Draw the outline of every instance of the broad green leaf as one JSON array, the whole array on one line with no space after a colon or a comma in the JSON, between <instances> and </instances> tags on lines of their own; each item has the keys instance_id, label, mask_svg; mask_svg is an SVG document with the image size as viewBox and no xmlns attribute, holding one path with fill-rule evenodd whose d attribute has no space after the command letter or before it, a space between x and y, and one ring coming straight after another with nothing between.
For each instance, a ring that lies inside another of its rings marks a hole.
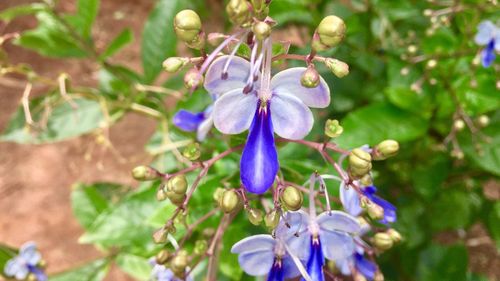
<instances>
[{"instance_id":1,"label":"broad green leaf","mask_svg":"<svg viewBox=\"0 0 500 281\"><path fill-rule=\"evenodd\" d=\"M133 35L132 31L128 28L124 30L108 45L108 46L104 52L100 55L100 59L103 60L113 55L122 48L133 41Z\"/></svg>"},{"instance_id":2,"label":"broad green leaf","mask_svg":"<svg viewBox=\"0 0 500 281\"><path fill-rule=\"evenodd\" d=\"M441 192L437 198L430 207L430 212L431 216L429 221L431 228L435 230L458 229L466 227L469 223L474 209L474 194L458 191L448 190L444 192Z\"/></svg>"},{"instance_id":3,"label":"broad green leaf","mask_svg":"<svg viewBox=\"0 0 500 281\"><path fill-rule=\"evenodd\" d=\"M408 204L397 209L397 214L398 218L395 224L395 229L401 232L405 240L404 241L405 246L411 249L416 247L420 245L424 242L426 238L426 234L422 223L420 220L425 211L425 207L417 202L414 201L410 204Z\"/></svg>"},{"instance_id":4,"label":"broad green leaf","mask_svg":"<svg viewBox=\"0 0 500 281\"><path fill-rule=\"evenodd\" d=\"M500 249L500 202L496 202L493 206L492 210L490 212L487 223L488 227L491 237L495 240L497 249Z\"/></svg>"},{"instance_id":5,"label":"broad green leaf","mask_svg":"<svg viewBox=\"0 0 500 281\"><path fill-rule=\"evenodd\" d=\"M18 250L3 244L0 244L0 269L4 269L7 262L12 258L17 255ZM0 276L2 276L3 272L3 270L0 270Z\"/></svg>"},{"instance_id":6,"label":"broad green leaf","mask_svg":"<svg viewBox=\"0 0 500 281\"><path fill-rule=\"evenodd\" d=\"M159 0L147 20L143 31L141 49L142 61L146 83L149 83L155 80L162 68L163 61L167 58L175 55L176 51L177 40L173 28L173 21L176 14L182 6L183 1L177 0Z\"/></svg>"},{"instance_id":7,"label":"broad green leaf","mask_svg":"<svg viewBox=\"0 0 500 281\"><path fill-rule=\"evenodd\" d=\"M411 141L423 135L426 131L429 123L423 118L408 112L404 111L386 103L373 104L357 110L348 114L341 122L345 132L335 140L341 147L352 148L366 144L374 145L383 140L388 139L393 139L402 142Z\"/></svg>"},{"instance_id":8,"label":"broad green leaf","mask_svg":"<svg viewBox=\"0 0 500 281\"><path fill-rule=\"evenodd\" d=\"M44 114L46 114L46 102L52 107L48 119L46 126L35 132L32 128L27 127L23 108L21 106L10 120L6 129L0 137L0 141L8 141L20 143L47 143L60 141L82 135L98 128L103 125L104 119L100 104L95 101L78 98L73 99L74 104L78 107L73 108L71 104L56 96L51 95L34 99L30 102L30 110L34 120L42 120Z\"/></svg>"},{"instance_id":9,"label":"broad green leaf","mask_svg":"<svg viewBox=\"0 0 500 281\"><path fill-rule=\"evenodd\" d=\"M49 277L50 281L99 281L103 280L107 273L109 269L109 261L104 259L100 259L80 267L67 271Z\"/></svg>"},{"instance_id":10,"label":"broad green leaf","mask_svg":"<svg viewBox=\"0 0 500 281\"><path fill-rule=\"evenodd\" d=\"M100 4L100 0L78 0L77 5L77 11L75 15L70 15L66 16L66 20L68 20L71 25L77 30L80 35L87 39L91 37L92 26L96 17L98 13Z\"/></svg>"},{"instance_id":11,"label":"broad green leaf","mask_svg":"<svg viewBox=\"0 0 500 281\"><path fill-rule=\"evenodd\" d=\"M47 7L45 4L37 3L31 3L33 4L19 5L15 6L4 10L0 12L0 20L9 21L21 16L28 15L36 14L38 12L43 11L47 9Z\"/></svg>"},{"instance_id":12,"label":"broad green leaf","mask_svg":"<svg viewBox=\"0 0 500 281\"><path fill-rule=\"evenodd\" d=\"M143 257L125 253L118 255L116 259L117 265L125 272L138 280L149 280L151 273L152 267L149 262L148 259Z\"/></svg>"},{"instance_id":13,"label":"broad green leaf","mask_svg":"<svg viewBox=\"0 0 500 281\"><path fill-rule=\"evenodd\" d=\"M439 154L429 159L423 159L423 161L418 163L412 175L412 180L413 186L418 193L426 199L430 199L434 197L442 188L442 184L446 179L449 173L451 168L451 164L448 155Z\"/></svg>"},{"instance_id":14,"label":"broad green leaf","mask_svg":"<svg viewBox=\"0 0 500 281\"><path fill-rule=\"evenodd\" d=\"M417 276L417 280L424 281L440 281L444 280L465 281L466 277L468 258L466 248L462 245L445 246L435 245L431 245L420 254L418 262Z\"/></svg>"}]
</instances>

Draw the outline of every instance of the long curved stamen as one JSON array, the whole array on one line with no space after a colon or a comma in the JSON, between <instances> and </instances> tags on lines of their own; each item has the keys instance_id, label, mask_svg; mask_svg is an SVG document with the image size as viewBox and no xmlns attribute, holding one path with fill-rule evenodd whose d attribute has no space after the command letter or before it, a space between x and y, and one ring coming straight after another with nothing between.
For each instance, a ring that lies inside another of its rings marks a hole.
<instances>
[{"instance_id":1,"label":"long curved stamen","mask_svg":"<svg viewBox=\"0 0 500 281\"><path fill-rule=\"evenodd\" d=\"M226 61L221 75L221 79L225 80L228 76L228 73L227 73L230 63L241 45L243 42L244 41L240 39L244 38L247 34L249 32L246 32L238 41L238 42L233 49L229 55Z\"/></svg>"},{"instance_id":2,"label":"long curved stamen","mask_svg":"<svg viewBox=\"0 0 500 281\"><path fill-rule=\"evenodd\" d=\"M262 71L261 84L261 88L259 92L260 98L264 100L269 100L271 97L270 83L271 79L271 74L272 52L272 42L271 38L265 39L264 46L265 55L264 60L264 66Z\"/></svg>"},{"instance_id":3,"label":"long curved stamen","mask_svg":"<svg viewBox=\"0 0 500 281\"><path fill-rule=\"evenodd\" d=\"M331 211L331 207L330 202L329 195L328 193L326 184L324 180L321 176L319 176L317 177L320 183L320 191L325 193L325 197L327 206L327 211L329 212Z\"/></svg>"},{"instance_id":4,"label":"long curved stamen","mask_svg":"<svg viewBox=\"0 0 500 281\"><path fill-rule=\"evenodd\" d=\"M239 31L225 39L205 60L202 65L199 71L200 75L204 74L208 67L217 56L222 49L228 45L231 41L237 37L241 37L237 40L241 42L242 36L240 35L245 34L249 31L241 30Z\"/></svg>"},{"instance_id":5,"label":"long curved stamen","mask_svg":"<svg viewBox=\"0 0 500 281\"><path fill-rule=\"evenodd\" d=\"M256 45L255 43L251 51L250 62L250 69L248 77L246 82L246 86L244 88L243 92L246 94L252 91L253 89L253 77L255 72L259 70L259 69L255 64L256 57L258 48L260 47L259 43L258 41ZM259 56L259 58L262 54L262 51Z\"/></svg>"},{"instance_id":6,"label":"long curved stamen","mask_svg":"<svg viewBox=\"0 0 500 281\"><path fill-rule=\"evenodd\" d=\"M314 192L314 188L316 180L316 175L317 174L313 173L310 178L309 181L309 208L310 212L311 220L314 221L316 217L316 210L315 203L314 198L315 200Z\"/></svg>"},{"instance_id":7,"label":"long curved stamen","mask_svg":"<svg viewBox=\"0 0 500 281\"><path fill-rule=\"evenodd\" d=\"M284 244L288 254L289 254L292 259L293 263L294 262L302 276L306 281L313 281L307 271L304 267L302 263L299 258L295 255L288 245L286 243Z\"/></svg>"}]
</instances>

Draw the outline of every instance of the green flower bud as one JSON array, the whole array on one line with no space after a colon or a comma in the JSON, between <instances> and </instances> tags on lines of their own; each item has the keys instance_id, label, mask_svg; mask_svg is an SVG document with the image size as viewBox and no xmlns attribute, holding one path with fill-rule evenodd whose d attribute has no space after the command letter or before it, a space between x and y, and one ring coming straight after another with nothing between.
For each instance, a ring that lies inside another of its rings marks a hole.
<instances>
[{"instance_id":1,"label":"green flower bud","mask_svg":"<svg viewBox=\"0 0 500 281\"><path fill-rule=\"evenodd\" d=\"M340 125L338 120L336 120L328 119L325 124L325 127L324 131L325 135L326 135L331 138L335 138L341 135L343 131L343 127L341 126Z\"/></svg>"},{"instance_id":2,"label":"green flower bud","mask_svg":"<svg viewBox=\"0 0 500 281\"><path fill-rule=\"evenodd\" d=\"M292 186L288 186L282 191L281 198L283 204L288 210L295 211L299 210L302 206L303 200L303 196L301 191L296 188Z\"/></svg>"},{"instance_id":3,"label":"green flower bud","mask_svg":"<svg viewBox=\"0 0 500 281\"><path fill-rule=\"evenodd\" d=\"M225 189L220 187L218 187L213 194L213 198L215 202L219 203L225 191Z\"/></svg>"},{"instance_id":4,"label":"green flower bud","mask_svg":"<svg viewBox=\"0 0 500 281\"><path fill-rule=\"evenodd\" d=\"M388 249L392 248L393 244L393 240L391 238L388 234L383 232L378 232L380 233L376 233L373 239L374 246L378 249L382 251L388 250Z\"/></svg>"},{"instance_id":5,"label":"green flower bud","mask_svg":"<svg viewBox=\"0 0 500 281\"><path fill-rule=\"evenodd\" d=\"M188 43L191 42L196 41L201 30L202 26L201 20L197 13L192 10L183 10L176 14L174 21L174 29L177 36L180 40Z\"/></svg>"},{"instance_id":6,"label":"green flower bud","mask_svg":"<svg viewBox=\"0 0 500 281\"><path fill-rule=\"evenodd\" d=\"M170 268L175 275L179 277L183 277L185 274L186 268L188 265L188 258L187 254L184 254L180 252L174 257L173 257L170 263Z\"/></svg>"},{"instance_id":7,"label":"green flower bud","mask_svg":"<svg viewBox=\"0 0 500 281\"><path fill-rule=\"evenodd\" d=\"M26 281L37 281L38 279L35 274L31 273L30 272L26 278Z\"/></svg>"},{"instance_id":8,"label":"green flower bud","mask_svg":"<svg viewBox=\"0 0 500 281\"><path fill-rule=\"evenodd\" d=\"M193 161L198 159L201 155L200 144L198 143L191 143L187 145L183 151L183 156L187 158L188 160Z\"/></svg>"},{"instance_id":9,"label":"green flower bud","mask_svg":"<svg viewBox=\"0 0 500 281\"><path fill-rule=\"evenodd\" d=\"M183 203L186 198L186 194L179 194L172 191L167 191L166 193L171 202L176 205L179 206Z\"/></svg>"},{"instance_id":10,"label":"green flower bud","mask_svg":"<svg viewBox=\"0 0 500 281\"><path fill-rule=\"evenodd\" d=\"M244 0L230 0L226 7L226 11L232 23L238 26L242 26L248 24L251 19L252 14L251 13L251 5L248 1Z\"/></svg>"},{"instance_id":11,"label":"green flower bud","mask_svg":"<svg viewBox=\"0 0 500 281\"><path fill-rule=\"evenodd\" d=\"M275 209L274 209L267 213L264 219L265 226L271 229L275 229L278 224L280 220L280 216L279 212Z\"/></svg>"},{"instance_id":12,"label":"green flower bud","mask_svg":"<svg viewBox=\"0 0 500 281\"><path fill-rule=\"evenodd\" d=\"M158 201L162 201L166 200L168 196L167 195L166 191L165 190L163 187L163 186L158 189L156 194L156 198Z\"/></svg>"},{"instance_id":13,"label":"green flower bud","mask_svg":"<svg viewBox=\"0 0 500 281\"><path fill-rule=\"evenodd\" d=\"M383 141L377 145L375 147L373 151L373 156L372 154L374 160L384 160L397 154L399 150L399 144L397 141L393 140L385 140Z\"/></svg>"},{"instance_id":14,"label":"green flower bud","mask_svg":"<svg viewBox=\"0 0 500 281\"><path fill-rule=\"evenodd\" d=\"M38 264L37 264L39 268L44 269L48 268L47 267L47 262L43 259L41 259Z\"/></svg>"},{"instance_id":15,"label":"green flower bud","mask_svg":"<svg viewBox=\"0 0 500 281\"><path fill-rule=\"evenodd\" d=\"M199 72L197 69L193 68L186 72L186 73L184 77L184 84L187 89L194 89L196 88L203 83L203 77Z\"/></svg>"},{"instance_id":16,"label":"green flower bud","mask_svg":"<svg viewBox=\"0 0 500 281\"><path fill-rule=\"evenodd\" d=\"M153 233L153 241L158 244L162 244L166 242L167 241L167 237L168 233L165 228L161 228L157 230Z\"/></svg>"},{"instance_id":17,"label":"green flower bud","mask_svg":"<svg viewBox=\"0 0 500 281\"><path fill-rule=\"evenodd\" d=\"M357 149L352 150L349 156L349 163L351 176L357 179L358 179L369 173L372 167L371 160L371 155L367 152L359 148L355 148Z\"/></svg>"},{"instance_id":18,"label":"green flower bud","mask_svg":"<svg viewBox=\"0 0 500 281\"><path fill-rule=\"evenodd\" d=\"M257 39L257 40L261 41L269 37L271 33L272 29L270 25L267 23L262 21L258 21L253 24L252 29Z\"/></svg>"},{"instance_id":19,"label":"green flower bud","mask_svg":"<svg viewBox=\"0 0 500 281\"><path fill-rule=\"evenodd\" d=\"M167 182L167 191L171 191L177 194L185 194L187 190L187 181L185 176L183 175L176 175L176 176L169 178Z\"/></svg>"},{"instance_id":20,"label":"green flower bud","mask_svg":"<svg viewBox=\"0 0 500 281\"><path fill-rule=\"evenodd\" d=\"M482 115L478 117L477 120L478 125L482 127L487 127L489 125L490 121L489 117L486 115Z\"/></svg>"},{"instance_id":21,"label":"green flower bud","mask_svg":"<svg viewBox=\"0 0 500 281\"><path fill-rule=\"evenodd\" d=\"M137 166L139 167L135 167L132 171L132 175L135 180L142 181L147 181L154 180L160 178L161 174L156 170L150 167L146 166Z\"/></svg>"},{"instance_id":22,"label":"green flower bud","mask_svg":"<svg viewBox=\"0 0 500 281\"><path fill-rule=\"evenodd\" d=\"M367 281L366 277L360 273L359 272L355 272L353 275L353 281Z\"/></svg>"},{"instance_id":23,"label":"green flower bud","mask_svg":"<svg viewBox=\"0 0 500 281\"><path fill-rule=\"evenodd\" d=\"M366 205L367 212L370 218L374 220L378 220L383 219L384 215L384 211L383 208L378 205L373 203L370 203Z\"/></svg>"},{"instance_id":24,"label":"green flower bud","mask_svg":"<svg viewBox=\"0 0 500 281\"><path fill-rule=\"evenodd\" d=\"M349 67L346 63L336 59L331 58L327 58L324 63L330 70L333 74L339 78L343 78L349 74Z\"/></svg>"},{"instance_id":25,"label":"green flower bud","mask_svg":"<svg viewBox=\"0 0 500 281\"><path fill-rule=\"evenodd\" d=\"M360 180L362 185L367 186L369 186L373 184L373 182L372 177L368 174L364 175Z\"/></svg>"},{"instance_id":26,"label":"green flower bud","mask_svg":"<svg viewBox=\"0 0 500 281\"><path fill-rule=\"evenodd\" d=\"M383 273L378 270L375 274L374 279L372 280L377 281L384 281L384 278L385 280Z\"/></svg>"},{"instance_id":27,"label":"green flower bud","mask_svg":"<svg viewBox=\"0 0 500 281\"><path fill-rule=\"evenodd\" d=\"M254 10L258 12L259 12L265 9L266 5L266 1L264 0L251 0L251 4L252 4Z\"/></svg>"},{"instance_id":28,"label":"green flower bud","mask_svg":"<svg viewBox=\"0 0 500 281\"><path fill-rule=\"evenodd\" d=\"M312 65L307 68L307 70L302 74L301 79L301 85L307 88L314 88L318 86L320 82L320 76L316 69Z\"/></svg>"},{"instance_id":29,"label":"green flower bud","mask_svg":"<svg viewBox=\"0 0 500 281\"><path fill-rule=\"evenodd\" d=\"M333 47L337 45L337 44L344 39L346 27L344 22L341 18L331 15L326 17L322 20L318 26L316 31L319 36L320 42L325 45L329 47Z\"/></svg>"},{"instance_id":30,"label":"green flower bud","mask_svg":"<svg viewBox=\"0 0 500 281\"><path fill-rule=\"evenodd\" d=\"M201 255L205 253L207 250L208 246L208 242L205 240L197 240L195 243L194 249L194 253L197 255Z\"/></svg>"},{"instance_id":31,"label":"green flower bud","mask_svg":"<svg viewBox=\"0 0 500 281\"><path fill-rule=\"evenodd\" d=\"M248 218L250 222L254 225L258 225L262 222L263 218L263 214L261 210L252 208L248 208L247 211Z\"/></svg>"},{"instance_id":32,"label":"green flower bud","mask_svg":"<svg viewBox=\"0 0 500 281\"><path fill-rule=\"evenodd\" d=\"M170 73L174 73L176 72L186 65L189 61L189 59L180 57L169 57L171 58L167 58L163 63L163 67L165 70L166 71Z\"/></svg>"},{"instance_id":33,"label":"green flower bud","mask_svg":"<svg viewBox=\"0 0 500 281\"><path fill-rule=\"evenodd\" d=\"M388 229L386 232L391 238L394 243L398 243L401 242L402 238L401 234L397 231L394 229Z\"/></svg>"},{"instance_id":34,"label":"green flower bud","mask_svg":"<svg viewBox=\"0 0 500 281\"><path fill-rule=\"evenodd\" d=\"M209 33L207 37L207 40L210 45L215 47L220 45L226 38L226 35L225 35L221 33Z\"/></svg>"},{"instance_id":35,"label":"green flower bud","mask_svg":"<svg viewBox=\"0 0 500 281\"><path fill-rule=\"evenodd\" d=\"M458 131L462 131L465 127L465 123L462 119L458 119L454 121L453 125L454 129Z\"/></svg>"},{"instance_id":36,"label":"green flower bud","mask_svg":"<svg viewBox=\"0 0 500 281\"><path fill-rule=\"evenodd\" d=\"M162 249L155 257L156 263L159 264L165 264L171 256L169 252L165 249Z\"/></svg>"},{"instance_id":37,"label":"green flower bud","mask_svg":"<svg viewBox=\"0 0 500 281\"><path fill-rule=\"evenodd\" d=\"M219 202L219 205L221 210L226 213L230 213L234 211L238 206L240 199L236 191L234 190L225 190Z\"/></svg>"}]
</instances>

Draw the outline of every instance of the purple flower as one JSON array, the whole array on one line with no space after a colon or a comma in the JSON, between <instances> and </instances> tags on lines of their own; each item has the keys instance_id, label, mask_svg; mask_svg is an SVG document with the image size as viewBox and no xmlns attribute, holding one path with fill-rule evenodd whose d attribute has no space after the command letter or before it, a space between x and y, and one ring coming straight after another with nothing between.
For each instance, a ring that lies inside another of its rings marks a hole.
<instances>
[{"instance_id":1,"label":"purple flower","mask_svg":"<svg viewBox=\"0 0 500 281\"><path fill-rule=\"evenodd\" d=\"M377 265L373 262L365 258L362 251L358 251L351 256L345 259L337 260L336 265L340 271L344 275L352 275L352 269L355 269L358 273L362 274L365 278L369 280L373 280L378 269Z\"/></svg>"},{"instance_id":2,"label":"purple flower","mask_svg":"<svg viewBox=\"0 0 500 281\"><path fill-rule=\"evenodd\" d=\"M4 270L5 276L12 277L18 280L25 280L30 273L34 275L38 281L47 281L47 276L39 266L41 259L41 255L37 249L35 242L28 242L22 245L17 256L14 257L7 261Z\"/></svg>"},{"instance_id":3,"label":"purple flower","mask_svg":"<svg viewBox=\"0 0 500 281\"><path fill-rule=\"evenodd\" d=\"M240 163L241 180L246 189L250 192L260 194L265 192L273 183L279 168L278 158L274 141L274 133L284 138L291 139L302 139L311 131L313 124L313 115L308 107L323 108L330 104L330 94L328 86L322 78L319 85L315 88L306 88L301 85L300 79L306 68L301 67L288 69L280 72L270 79L271 63L270 47L264 58L265 62L261 76L258 72L261 60L257 59L256 65L238 57L223 56L216 59L207 71L205 81L205 87L211 94L220 96L214 104L213 118L215 127L224 134L238 134L250 129Z\"/></svg>"},{"instance_id":4,"label":"purple flower","mask_svg":"<svg viewBox=\"0 0 500 281\"><path fill-rule=\"evenodd\" d=\"M190 132L197 132L197 141L203 141L213 125L212 110L213 106L209 106L202 112L192 112L182 109L175 114L173 118L173 124L183 131Z\"/></svg>"},{"instance_id":5,"label":"purple flower","mask_svg":"<svg viewBox=\"0 0 500 281\"><path fill-rule=\"evenodd\" d=\"M500 29L496 26L490 21L482 21L478 27L478 32L474 39L477 44L482 46L486 44L486 48L482 50L481 54L482 60L482 64L484 67L488 67L492 64L495 59L495 50L500 52Z\"/></svg>"},{"instance_id":6,"label":"purple flower","mask_svg":"<svg viewBox=\"0 0 500 281\"><path fill-rule=\"evenodd\" d=\"M163 265L159 264L157 264L155 258L151 258L149 262L153 267L151 274L150 280L155 281L181 281L181 279L177 278L172 271ZM185 281L192 281L194 280L190 277L192 276L187 276Z\"/></svg>"}]
</instances>

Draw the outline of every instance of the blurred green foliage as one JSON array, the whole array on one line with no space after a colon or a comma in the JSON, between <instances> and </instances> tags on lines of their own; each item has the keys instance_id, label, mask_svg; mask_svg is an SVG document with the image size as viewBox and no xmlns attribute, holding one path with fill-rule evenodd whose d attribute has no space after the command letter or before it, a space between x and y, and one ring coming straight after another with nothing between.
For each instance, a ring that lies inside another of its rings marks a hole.
<instances>
[{"instance_id":1,"label":"blurred green foliage","mask_svg":"<svg viewBox=\"0 0 500 281\"><path fill-rule=\"evenodd\" d=\"M500 177L500 93L498 89L498 62L493 67L483 68L474 62L480 49L472 40L479 22L487 19L499 21L500 10L488 1L478 0L443 1L362 0L342 1L273 0L269 15L278 22L278 28L308 27L306 39L324 16L334 14L344 19L348 28L346 39L339 47L320 55L337 57L350 65L350 75L343 79L337 79L323 67L318 68L331 87L333 104L328 110L317 112L315 128L308 138L320 141L326 118L340 119L344 134L335 140L343 148L353 148L365 144L374 145L385 139L395 139L401 143L401 152L397 157L375 165L375 182L384 197L398 206L398 220L394 227L403 234L406 242L381 256L379 262L387 280L487 280L482 275L468 271L468 252L464 238L453 239L450 245L440 245L433 239L439 235L468 229L475 224L483 224L500 250L500 203L484 197L483 188L485 182ZM126 28L101 51L97 50L92 40L92 25L99 10L99 0L78 0L76 14L60 14L49 2L23 5L0 12L0 20L9 21L20 16L33 15L38 19L38 27L24 32L14 41L19 47L31 49L45 56L60 58L88 58L100 63L99 84L96 88L75 87L67 89L76 107L62 97L56 85L45 95L28 101L32 116L36 123L48 116L43 126L27 126L23 107L13 115L0 140L21 143L49 143L75 137L110 126L129 112L139 112L158 120L158 129L145 149L156 157L152 165L164 172L175 171L183 167L169 147L195 138L170 126L170 117L180 108L201 111L208 105L209 99L202 89L180 100L174 109L164 107L165 94L140 87L156 82L171 90L182 91L182 73L164 81L158 81L162 61L176 54L176 40L172 25L174 14L184 8L192 8L207 20L215 12L201 0L159 0L144 24L141 46L143 72L138 73L119 64L111 64L107 60L136 37ZM103 280L112 261L137 280L147 280L150 270L148 259L160 249L151 239L152 230L163 225L175 209L172 203L155 201L155 190L159 182L143 184L137 191L113 183L75 184L71 198L74 214L86 231L79 242L91 243L107 254L107 258L95 261L74 270L56 275L50 280ZM238 155L232 155L218 162L201 183L190 204L190 211L185 219L187 225L213 209L212 193L219 186L239 186ZM295 144L289 144L280 148L279 154L282 172L287 179L301 184L313 170L332 173L318 155ZM239 269L236 256L229 253L230 247L237 241L251 234L264 232L264 228L250 226L244 214L238 214L225 233L220 256L220 280L252 280ZM211 138L202 144L202 158L206 159L244 141L244 136L224 138L214 129ZM186 247L190 251L196 241L203 238L203 229L216 227L222 216L217 213L195 230ZM1 65L24 75L34 84L40 79L28 65L12 66L5 59ZM460 131L453 129L456 120L467 120L466 128ZM476 121L482 115L489 116L490 124L484 128ZM310 50L292 45L290 52L305 54ZM181 224L174 236L179 239L187 232ZM338 187L332 184L328 188L336 195ZM5 255L0 255L0 265L5 262ZM207 264L201 263L199 272L203 271ZM192 182L195 176L190 174L187 181Z\"/></svg>"}]
</instances>

